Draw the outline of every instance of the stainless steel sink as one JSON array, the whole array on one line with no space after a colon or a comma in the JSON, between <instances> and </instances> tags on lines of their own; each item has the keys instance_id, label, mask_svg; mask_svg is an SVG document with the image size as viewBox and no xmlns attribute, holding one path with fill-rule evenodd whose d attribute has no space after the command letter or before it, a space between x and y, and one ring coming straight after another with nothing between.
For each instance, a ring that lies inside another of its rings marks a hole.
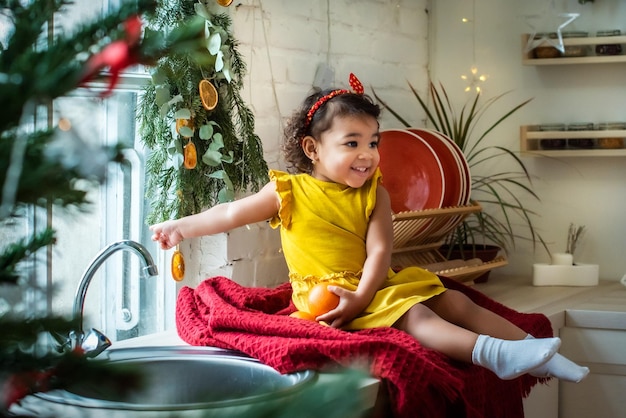
<instances>
[{"instance_id":1,"label":"stainless steel sink","mask_svg":"<svg viewBox=\"0 0 626 418\"><path fill-rule=\"evenodd\" d=\"M109 394L96 387L77 387L66 390L35 394L44 409L65 416L78 415L81 410L127 411L129 416L165 416L175 410L176 416L194 416L187 413L199 410L204 418L213 410L216 416L222 416L227 411L241 413L247 409L281 401L296 395L315 382L317 374L311 371L282 375L272 368L246 356L230 351L207 347L182 347L169 347L110 349L102 353L99 358L122 364L134 365L146 378L143 388L124 397Z\"/></svg>"}]
</instances>

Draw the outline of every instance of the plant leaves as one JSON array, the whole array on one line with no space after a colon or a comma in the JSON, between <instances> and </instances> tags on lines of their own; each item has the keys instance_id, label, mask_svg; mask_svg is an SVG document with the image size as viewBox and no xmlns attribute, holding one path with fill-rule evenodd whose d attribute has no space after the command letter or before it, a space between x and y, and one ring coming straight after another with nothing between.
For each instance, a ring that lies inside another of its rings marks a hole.
<instances>
[{"instance_id":1,"label":"plant leaves","mask_svg":"<svg viewBox=\"0 0 626 418\"><path fill-rule=\"evenodd\" d=\"M211 14L210 13L204 4L200 2L196 2L194 5L194 9L197 14L205 19L210 23Z\"/></svg>"},{"instance_id":2,"label":"plant leaves","mask_svg":"<svg viewBox=\"0 0 626 418\"><path fill-rule=\"evenodd\" d=\"M202 157L202 162L210 166L215 167L220 165L221 163L222 154L218 151L216 150L208 149L204 154ZM211 173L209 176L211 177L220 178L212 175L216 173Z\"/></svg>"},{"instance_id":3,"label":"plant leaves","mask_svg":"<svg viewBox=\"0 0 626 418\"><path fill-rule=\"evenodd\" d=\"M210 124L205 124L200 127L199 131L199 135L200 139L207 140L211 139L213 135L214 129L213 131L213 126Z\"/></svg>"},{"instance_id":4,"label":"plant leaves","mask_svg":"<svg viewBox=\"0 0 626 418\"><path fill-rule=\"evenodd\" d=\"M222 42L221 41L221 37L219 33L215 32L210 35L207 41L207 48L210 54L212 55L216 55L220 52Z\"/></svg>"},{"instance_id":5,"label":"plant leaves","mask_svg":"<svg viewBox=\"0 0 626 418\"><path fill-rule=\"evenodd\" d=\"M166 75L161 69L157 68L151 72L151 75L152 83L156 86L166 85L168 79Z\"/></svg>"},{"instance_id":6,"label":"plant leaves","mask_svg":"<svg viewBox=\"0 0 626 418\"><path fill-rule=\"evenodd\" d=\"M222 203L230 202L234 200L235 195L233 190L225 187L225 188L220 189L218 193L218 200L221 204Z\"/></svg>"},{"instance_id":7,"label":"plant leaves","mask_svg":"<svg viewBox=\"0 0 626 418\"><path fill-rule=\"evenodd\" d=\"M222 71L224 67L223 54L221 50L216 54L215 71L218 72Z\"/></svg>"},{"instance_id":8,"label":"plant leaves","mask_svg":"<svg viewBox=\"0 0 626 418\"><path fill-rule=\"evenodd\" d=\"M155 88L155 103L160 107L164 104L168 103L169 102L171 98L169 88L169 86L165 85L160 85Z\"/></svg>"},{"instance_id":9,"label":"plant leaves","mask_svg":"<svg viewBox=\"0 0 626 418\"><path fill-rule=\"evenodd\" d=\"M229 151L228 154L228 156L222 156L222 162L229 164L234 162L234 153L233 151Z\"/></svg>"},{"instance_id":10,"label":"plant leaves","mask_svg":"<svg viewBox=\"0 0 626 418\"><path fill-rule=\"evenodd\" d=\"M190 119L191 117L191 113L190 109L186 108L181 108L176 111L174 115L174 119Z\"/></svg>"},{"instance_id":11,"label":"plant leaves","mask_svg":"<svg viewBox=\"0 0 626 418\"><path fill-rule=\"evenodd\" d=\"M224 147L223 137L221 133L218 132L213 135L213 139L212 143L209 146L209 148L214 150L218 150Z\"/></svg>"},{"instance_id":12,"label":"plant leaves","mask_svg":"<svg viewBox=\"0 0 626 418\"><path fill-rule=\"evenodd\" d=\"M538 196L532 189L531 176L523 161L516 155L515 151L502 146L482 144L484 138L505 120L532 100L528 99L508 109L497 104L508 92L495 96L480 103L481 94L477 94L466 102L457 110L442 83L436 84L431 81L428 88L429 97L422 97L409 82L409 88L419 104L419 109L425 113L429 122L434 128L452 139L462 151L471 169L471 191L472 199L480 202L483 210L469 216L446 237L446 244L471 245L494 243L503 248L505 252L515 247L516 240L525 240L533 243L533 249L538 241L549 254L549 251L543 239L537 232L531 216L538 215L522 204L527 196L539 200ZM489 161L501 160L508 159L507 171L493 173L487 165ZM412 126L373 92L376 99L401 123L408 127ZM490 117L485 129L479 122L492 106L498 114L494 117ZM527 232L523 233L516 232L521 228Z\"/></svg>"},{"instance_id":13,"label":"plant leaves","mask_svg":"<svg viewBox=\"0 0 626 418\"><path fill-rule=\"evenodd\" d=\"M190 138L193 136L194 132L190 127L186 126L181 126L179 129L179 134L182 136L186 138Z\"/></svg>"}]
</instances>

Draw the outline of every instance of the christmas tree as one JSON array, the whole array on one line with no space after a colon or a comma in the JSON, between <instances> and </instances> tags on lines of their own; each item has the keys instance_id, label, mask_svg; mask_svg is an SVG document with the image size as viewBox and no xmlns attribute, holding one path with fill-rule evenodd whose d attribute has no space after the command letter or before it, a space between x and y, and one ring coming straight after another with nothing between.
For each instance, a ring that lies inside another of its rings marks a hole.
<instances>
[{"instance_id":1,"label":"christmas tree","mask_svg":"<svg viewBox=\"0 0 626 418\"><path fill-rule=\"evenodd\" d=\"M91 150L84 144L76 143L69 147L59 141L59 130L65 130L63 126L36 129L37 115L57 98L64 96L107 71L108 89L102 93L105 97L115 85L121 71L136 64L155 65L161 57L182 54L188 59L200 58L204 42L204 20L188 19L171 28L167 35L143 28L142 20L154 13L158 5L152 0L123 1L119 8L78 27L70 34L55 34L50 25L52 15L63 12L69 0L0 0L0 10L10 25L5 44L0 45L0 142L0 218L3 228L23 215L27 206L81 207L87 204L85 191L77 187L78 181L103 182L103 166L120 160L119 146ZM2 412L12 402L33 391L64 387L70 382L93 379L103 383L124 381L124 385L111 385L111 387L130 388L137 382L128 375L72 352L57 352L48 344L40 344L42 335L67 335L74 326L74 320L57 317L22 317L9 312L0 317L0 382L3 386ZM23 265L27 259L55 243L55 233L51 226L40 231L5 244L0 253L0 284L25 289L31 285Z\"/></svg>"}]
</instances>

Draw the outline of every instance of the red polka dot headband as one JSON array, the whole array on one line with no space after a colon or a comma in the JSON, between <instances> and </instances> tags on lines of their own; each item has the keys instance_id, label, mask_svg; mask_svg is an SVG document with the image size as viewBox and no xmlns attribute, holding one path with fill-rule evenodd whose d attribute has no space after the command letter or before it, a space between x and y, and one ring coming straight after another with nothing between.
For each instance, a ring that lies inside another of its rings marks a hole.
<instances>
[{"instance_id":1,"label":"red polka dot headband","mask_svg":"<svg viewBox=\"0 0 626 418\"><path fill-rule=\"evenodd\" d=\"M349 82L352 92L348 90L344 89L340 89L334 90L317 100L315 104L311 107L307 113L306 118L305 125L305 129L307 129L313 117L317 110L329 100L339 95L349 93L364 94L364 89L362 84L356 76L352 73L350 73L349 78Z\"/></svg>"}]
</instances>

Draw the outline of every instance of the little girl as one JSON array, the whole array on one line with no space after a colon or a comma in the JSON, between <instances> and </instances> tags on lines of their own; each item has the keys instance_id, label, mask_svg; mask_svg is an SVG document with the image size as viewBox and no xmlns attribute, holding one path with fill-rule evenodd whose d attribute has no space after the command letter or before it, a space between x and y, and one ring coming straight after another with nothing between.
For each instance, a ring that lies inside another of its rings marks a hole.
<instances>
[{"instance_id":1,"label":"little girl","mask_svg":"<svg viewBox=\"0 0 626 418\"><path fill-rule=\"evenodd\" d=\"M346 330L392 326L409 333L424 346L441 352L455 359L486 367L502 379L512 379L526 373L539 377L551 376L578 383L590 371L556 353L560 345L560 338L534 338L504 318L476 304L461 292L446 289L436 275L420 268L408 267L395 274L390 268L393 234L389 194L381 185L378 146L380 139L378 119L380 109L363 91L361 83L351 74L351 82L354 92L342 89L324 91L311 95L293 115L285 128L284 151L286 161L298 174L270 170L270 183L257 193L233 202L217 205L201 213L152 225L153 238L164 249L172 248L184 239L224 232L240 226L270 219L271 227L280 228L282 244L293 292L292 300L299 310L308 311L307 292L318 282L332 283L328 289L340 298L339 306L316 319Z\"/></svg>"}]
</instances>

